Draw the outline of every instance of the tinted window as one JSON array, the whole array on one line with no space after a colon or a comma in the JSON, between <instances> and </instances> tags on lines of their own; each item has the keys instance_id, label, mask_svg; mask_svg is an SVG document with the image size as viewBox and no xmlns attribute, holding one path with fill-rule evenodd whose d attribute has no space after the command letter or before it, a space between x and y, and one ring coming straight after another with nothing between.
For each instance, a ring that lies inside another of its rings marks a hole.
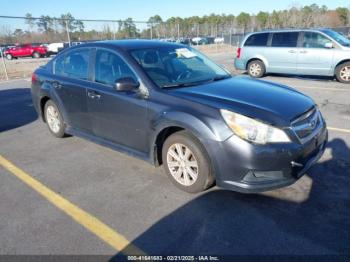
<instances>
[{"instance_id":1,"label":"tinted window","mask_svg":"<svg viewBox=\"0 0 350 262\"><path fill-rule=\"evenodd\" d=\"M74 78L86 80L88 77L88 69L89 53L90 49L78 49L80 50L75 50L65 55L59 57L55 62L55 67L54 74Z\"/></svg>"},{"instance_id":2,"label":"tinted window","mask_svg":"<svg viewBox=\"0 0 350 262\"><path fill-rule=\"evenodd\" d=\"M330 43L331 42L329 39L322 35L318 33L310 32L305 32L304 35L303 43L303 47L310 48L324 48L326 43Z\"/></svg>"},{"instance_id":3,"label":"tinted window","mask_svg":"<svg viewBox=\"0 0 350 262\"><path fill-rule=\"evenodd\" d=\"M254 34L249 37L246 41L244 45L245 46L265 46L267 45L268 37L269 34L267 33L263 33L261 34Z\"/></svg>"},{"instance_id":4,"label":"tinted window","mask_svg":"<svg viewBox=\"0 0 350 262\"><path fill-rule=\"evenodd\" d=\"M134 74L126 63L116 54L106 50L97 50L96 54L95 73L95 81L101 83L108 85L113 86L118 79L126 77L131 77L137 80Z\"/></svg>"},{"instance_id":5,"label":"tinted window","mask_svg":"<svg viewBox=\"0 0 350 262\"><path fill-rule=\"evenodd\" d=\"M281 33L274 33L273 35L272 42L271 46L276 47L296 47L297 45L298 36L298 32L285 32Z\"/></svg>"}]
</instances>

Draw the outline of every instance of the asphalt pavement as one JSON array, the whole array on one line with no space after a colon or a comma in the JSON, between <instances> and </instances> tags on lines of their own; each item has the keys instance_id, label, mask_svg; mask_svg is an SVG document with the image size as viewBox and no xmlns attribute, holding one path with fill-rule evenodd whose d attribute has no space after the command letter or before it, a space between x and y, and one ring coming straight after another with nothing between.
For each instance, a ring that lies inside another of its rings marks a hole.
<instances>
[{"instance_id":1,"label":"asphalt pavement","mask_svg":"<svg viewBox=\"0 0 350 262\"><path fill-rule=\"evenodd\" d=\"M148 255L193 255L197 254L220 255L265 255L288 254L299 255L350 254L350 106L349 101L350 87L328 79L320 79L278 76L268 76L264 80L287 84L311 96L318 104L329 126L329 143L323 157L308 173L293 186L261 194L242 194L214 188L201 194L194 195L185 193L175 188L167 178L162 168L155 168L144 162L76 137L57 139L50 134L45 124L38 120L30 98L30 83L27 79L0 83L0 155L21 170L5 168L3 159L0 166L0 254L68 254L104 254L112 257L127 250L129 245L137 247ZM229 65L226 56L213 56L218 62ZM109 242L104 236L106 232L116 237ZM57 207L66 200L74 206ZM71 215L77 210L83 210L85 215ZM108 230L100 230L101 226L95 220L101 222ZM34 181L39 181L43 187L39 187ZM41 192L47 189L49 196ZM34 185L28 182L32 177ZM50 194L56 198L49 199ZM28 176L20 176L21 172ZM122 246L122 250L115 249Z\"/></svg>"}]
</instances>

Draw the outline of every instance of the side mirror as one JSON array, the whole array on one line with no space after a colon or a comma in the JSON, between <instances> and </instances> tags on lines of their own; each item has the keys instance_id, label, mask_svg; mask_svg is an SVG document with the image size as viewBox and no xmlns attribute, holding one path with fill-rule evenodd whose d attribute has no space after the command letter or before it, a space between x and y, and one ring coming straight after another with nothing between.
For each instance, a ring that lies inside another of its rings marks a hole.
<instances>
[{"instance_id":1,"label":"side mirror","mask_svg":"<svg viewBox=\"0 0 350 262\"><path fill-rule=\"evenodd\" d=\"M328 49L334 48L333 47L333 43L332 42L329 42L325 43L324 47Z\"/></svg>"},{"instance_id":2,"label":"side mirror","mask_svg":"<svg viewBox=\"0 0 350 262\"><path fill-rule=\"evenodd\" d=\"M138 88L140 84L137 81L136 82L134 78L130 77L126 77L122 78L119 78L115 83L115 90L118 91L133 91Z\"/></svg>"}]
</instances>

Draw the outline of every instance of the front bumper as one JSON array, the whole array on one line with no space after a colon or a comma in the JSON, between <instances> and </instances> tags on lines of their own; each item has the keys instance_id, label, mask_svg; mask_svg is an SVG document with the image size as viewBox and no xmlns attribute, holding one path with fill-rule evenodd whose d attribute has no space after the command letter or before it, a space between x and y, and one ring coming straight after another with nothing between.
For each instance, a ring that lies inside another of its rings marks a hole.
<instances>
[{"instance_id":1,"label":"front bumper","mask_svg":"<svg viewBox=\"0 0 350 262\"><path fill-rule=\"evenodd\" d=\"M310 167L316 163L323 154L325 149L328 138L328 133L325 125L318 133L318 134L307 142L303 144L293 142L288 144L280 144L256 145L245 141L235 136L233 136L227 140L215 145L211 145L211 150L210 155L212 156L217 185L223 188L246 193L253 193L266 191L290 185L294 183L308 171Z\"/></svg>"}]
</instances>

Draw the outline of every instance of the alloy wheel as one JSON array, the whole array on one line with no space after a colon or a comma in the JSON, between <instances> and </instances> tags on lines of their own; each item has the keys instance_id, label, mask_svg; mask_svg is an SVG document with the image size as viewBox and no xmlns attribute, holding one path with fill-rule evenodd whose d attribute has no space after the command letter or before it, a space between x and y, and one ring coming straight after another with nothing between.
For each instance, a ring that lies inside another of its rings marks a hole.
<instances>
[{"instance_id":1,"label":"alloy wheel","mask_svg":"<svg viewBox=\"0 0 350 262\"><path fill-rule=\"evenodd\" d=\"M344 66L340 71L340 78L344 81L349 82L350 80L350 66Z\"/></svg>"},{"instance_id":2,"label":"alloy wheel","mask_svg":"<svg viewBox=\"0 0 350 262\"><path fill-rule=\"evenodd\" d=\"M254 63L250 65L249 69L250 75L255 76L259 76L262 70L261 66L257 63Z\"/></svg>"},{"instance_id":3,"label":"alloy wheel","mask_svg":"<svg viewBox=\"0 0 350 262\"><path fill-rule=\"evenodd\" d=\"M167 165L169 169L170 173L176 181L180 184L184 186L190 186L194 184L197 179L199 174L199 170L198 163L192 151L185 145L179 143L175 143L168 148L167 155Z\"/></svg>"},{"instance_id":4,"label":"alloy wheel","mask_svg":"<svg viewBox=\"0 0 350 262\"><path fill-rule=\"evenodd\" d=\"M50 105L50 106L47 107L46 114L46 120L48 124L48 125L52 132L57 133L60 131L61 123L59 115L59 113L56 109L56 108Z\"/></svg>"}]
</instances>

